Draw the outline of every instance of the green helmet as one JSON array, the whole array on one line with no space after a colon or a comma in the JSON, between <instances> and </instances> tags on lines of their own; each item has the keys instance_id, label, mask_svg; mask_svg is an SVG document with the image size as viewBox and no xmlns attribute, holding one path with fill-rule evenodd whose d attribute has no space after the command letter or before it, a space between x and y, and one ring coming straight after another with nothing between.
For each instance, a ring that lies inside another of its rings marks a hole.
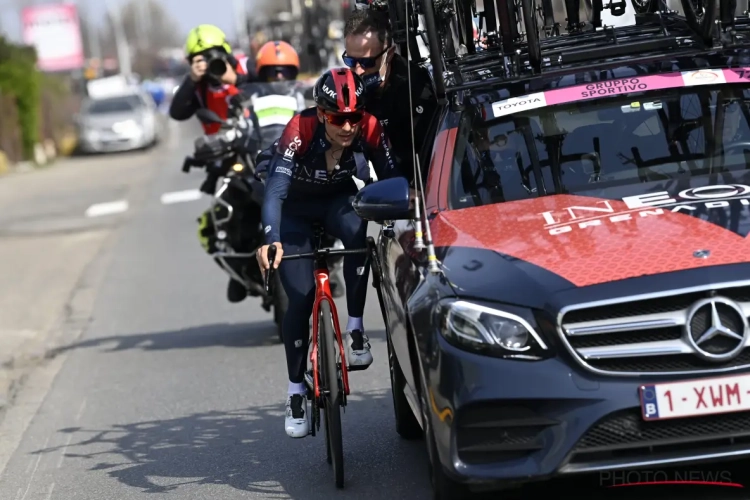
<instances>
[{"instance_id":1,"label":"green helmet","mask_svg":"<svg viewBox=\"0 0 750 500\"><path fill-rule=\"evenodd\" d=\"M222 47L227 53L231 53L231 47L226 41L226 35L221 29L213 25L204 24L193 28L189 33L185 45L185 55L189 58L208 49Z\"/></svg>"}]
</instances>

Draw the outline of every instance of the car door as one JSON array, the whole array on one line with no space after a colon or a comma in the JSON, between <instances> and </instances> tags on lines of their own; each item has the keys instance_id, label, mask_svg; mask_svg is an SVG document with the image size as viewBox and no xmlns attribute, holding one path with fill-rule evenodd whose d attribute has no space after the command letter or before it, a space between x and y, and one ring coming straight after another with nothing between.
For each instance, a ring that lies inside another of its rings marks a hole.
<instances>
[{"instance_id":1,"label":"car door","mask_svg":"<svg viewBox=\"0 0 750 500\"><path fill-rule=\"evenodd\" d=\"M387 223L381 231L379 245L379 259L381 263L383 298L390 339L407 384L416 396L418 383L415 379L416 346L408 325L408 301L426 273L426 252L415 250L415 222L411 220L400 220ZM429 200L436 197L436 192L440 187L440 183L429 181L439 179L446 152L446 141L445 127L453 123L452 113L445 114L442 109L438 109L430 127L431 131L441 130L432 146L424 150L430 159L429 168L422 178L428 179L425 183L425 198ZM429 133L426 137L436 137L436 133Z\"/></svg>"}]
</instances>

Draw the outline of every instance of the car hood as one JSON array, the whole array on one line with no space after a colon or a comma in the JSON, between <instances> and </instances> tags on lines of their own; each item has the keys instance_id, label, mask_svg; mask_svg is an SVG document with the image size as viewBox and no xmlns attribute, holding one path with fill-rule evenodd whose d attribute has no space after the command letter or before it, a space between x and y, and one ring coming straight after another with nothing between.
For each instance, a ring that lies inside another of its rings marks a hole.
<instances>
[{"instance_id":1,"label":"car hood","mask_svg":"<svg viewBox=\"0 0 750 500\"><path fill-rule=\"evenodd\" d=\"M434 243L454 285L468 290L477 289L482 280L499 285L498 277L530 281L549 291L588 286L691 269L750 262L750 245L746 237L749 231L750 187L739 185L706 187L700 197L700 188L681 192L687 198L663 192L617 199L596 198L588 196L558 195L440 212L431 223ZM483 272L452 272L452 269L470 269L479 266ZM498 255L488 258L487 250ZM468 249L485 251L479 254Z\"/></svg>"},{"instance_id":2,"label":"car hood","mask_svg":"<svg viewBox=\"0 0 750 500\"><path fill-rule=\"evenodd\" d=\"M118 112L116 113L108 113L92 115L84 115L82 121L87 127L96 128L111 128L116 123L128 120L133 120L140 123L142 117L139 112Z\"/></svg>"}]
</instances>

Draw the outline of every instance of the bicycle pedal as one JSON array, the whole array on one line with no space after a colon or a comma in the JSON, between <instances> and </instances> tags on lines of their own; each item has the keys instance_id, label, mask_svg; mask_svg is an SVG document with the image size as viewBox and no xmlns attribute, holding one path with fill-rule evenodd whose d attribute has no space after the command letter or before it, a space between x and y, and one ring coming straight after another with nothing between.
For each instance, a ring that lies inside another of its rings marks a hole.
<instances>
[{"instance_id":1,"label":"bicycle pedal","mask_svg":"<svg viewBox=\"0 0 750 500\"><path fill-rule=\"evenodd\" d=\"M370 365L348 365L347 368L347 372L363 371L369 368Z\"/></svg>"}]
</instances>

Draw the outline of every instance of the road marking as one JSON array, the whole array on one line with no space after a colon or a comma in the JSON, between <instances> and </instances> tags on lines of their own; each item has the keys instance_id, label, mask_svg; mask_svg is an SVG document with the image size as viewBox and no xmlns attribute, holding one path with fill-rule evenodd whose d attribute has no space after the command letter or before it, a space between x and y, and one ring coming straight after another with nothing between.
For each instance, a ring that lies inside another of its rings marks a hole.
<instances>
[{"instance_id":1,"label":"road marking","mask_svg":"<svg viewBox=\"0 0 750 500\"><path fill-rule=\"evenodd\" d=\"M196 189L188 190L165 193L161 195L161 204L169 204L185 202L194 201L198 200L202 198L203 194L200 190Z\"/></svg>"},{"instance_id":2,"label":"road marking","mask_svg":"<svg viewBox=\"0 0 750 500\"><path fill-rule=\"evenodd\" d=\"M124 200L120 200L118 201L95 204L90 206L85 213L86 217L95 217L120 213L127 211L129 207L128 202Z\"/></svg>"},{"instance_id":3,"label":"road marking","mask_svg":"<svg viewBox=\"0 0 750 500\"><path fill-rule=\"evenodd\" d=\"M63 448L62 448L60 456L57 465L57 469L61 468L66 457L67 451L73 437L72 433L70 434L69 434L66 442Z\"/></svg>"}]
</instances>

